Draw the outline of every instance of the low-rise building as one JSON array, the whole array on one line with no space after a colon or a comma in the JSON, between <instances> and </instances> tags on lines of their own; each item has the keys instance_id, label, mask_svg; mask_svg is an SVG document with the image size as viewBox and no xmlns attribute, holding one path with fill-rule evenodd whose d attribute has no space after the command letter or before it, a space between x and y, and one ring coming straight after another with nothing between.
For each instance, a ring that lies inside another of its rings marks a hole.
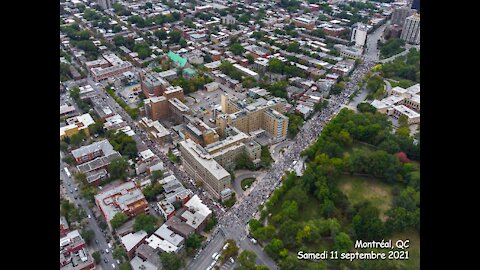
<instances>
[{"instance_id":1,"label":"low-rise building","mask_svg":"<svg viewBox=\"0 0 480 270\"><path fill-rule=\"evenodd\" d=\"M95 264L93 259L87 247L85 242L77 229L68 233L64 237L60 239L60 270L84 270L95 269Z\"/></svg>"},{"instance_id":2,"label":"low-rise building","mask_svg":"<svg viewBox=\"0 0 480 270\"><path fill-rule=\"evenodd\" d=\"M80 132L83 132L87 137L90 135L88 127L93 124L95 123L95 122L89 113L87 113L82 115L70 118L66 120L68 124L68 125L61 127L60 128L60 140L66 137L70 137Z\"/></svg>"},{"instance_id":3,"label":"low-rise building","mask_svg":"<svg viewBox=\"0 0 480 270\"><path fill-rule=\"evenodd\" d=\"M128 259L132 259L135 255L136 248L138 248L145 240L148 234L144 231L142 230L137 232L127 234L121 237L120 240L124 247L127 252Z\"/></svg>"},{"instance_id":4,"label":"low-rise building","mask_svg":"<svg viewBox=\"0 0 480 270\"><path fill-rule=\"evenodd\" d=\"M112 228L110 222L113 217L118 213L123 212L129 217L133 217L141 213L148 213L149 209L148 204L141 190L136 187L134 182L129 181L112 188L108 190L104 190L95 196L95 202L105 219L111 230Z\"/></svg>"}]
</instances>

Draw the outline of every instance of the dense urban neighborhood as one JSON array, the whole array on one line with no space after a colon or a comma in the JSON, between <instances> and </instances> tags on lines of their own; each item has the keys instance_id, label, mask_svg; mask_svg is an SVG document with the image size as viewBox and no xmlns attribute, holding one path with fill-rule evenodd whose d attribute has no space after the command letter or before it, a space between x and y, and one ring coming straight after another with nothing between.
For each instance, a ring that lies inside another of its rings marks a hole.
<instances>
[{"instance_id":1,"label":"dense urban neighborhood","mask_svg":"<svg viewBox=\"0 0 480 270\"><path fill-rule=\"evenodd\" d=\"M109 269L168 270L363 269L420 269L420 1L402 0L204 0L60 0L60 270ZM386 254L390 251L357 243L381 240L408 243L404 248L391 249L393 259L362 259L365 254ZM302 256L324 251L330 258Z\"/></svg>"}]
</instances>

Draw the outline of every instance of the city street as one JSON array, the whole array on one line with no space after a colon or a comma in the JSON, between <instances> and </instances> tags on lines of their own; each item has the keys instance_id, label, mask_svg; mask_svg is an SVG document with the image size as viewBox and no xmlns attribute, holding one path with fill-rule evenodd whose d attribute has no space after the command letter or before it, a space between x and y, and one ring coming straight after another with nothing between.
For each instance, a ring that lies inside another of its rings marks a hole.
<instances>
[{"instance_id":1,"label":"city street","mask_svg":"<svg viewBox=\"0 0 480 270\"><path fill-rule=\"evenodd\" d=\"M96 221L93 213L88 206L88 202L81 198L79 192L74 189L79 187L75 182L72 177L67 176L64 169L67 165L60 158L60 176L67 190L67 194L76 205L85 210L86 214L92 216L88 221L88 229L92 230L95 236L94 238L100 243L96 244L93 239L91 246L93 249L98 251L103 250L104 252L101 256L101 267L105 270L110 269L114 269L111 264L114 263L118 268L118 265L115 261L109 248L106 240L104 234L101 230ZM109 249L109 253L105 253L105 249ZM108 263L103 262L106 257ZM74 197L78 197L75 201ZM70 193L71 190L74 193Z\"/></svg>"}]
</instances>

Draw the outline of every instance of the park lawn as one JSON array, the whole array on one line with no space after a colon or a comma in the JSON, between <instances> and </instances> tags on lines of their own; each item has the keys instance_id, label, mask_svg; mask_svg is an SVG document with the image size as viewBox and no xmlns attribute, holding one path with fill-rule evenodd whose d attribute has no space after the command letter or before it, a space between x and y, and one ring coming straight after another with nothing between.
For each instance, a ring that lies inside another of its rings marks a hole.
<instances>
[{"instance_id":1,"label":"park lawn","mask_svg":"<svg viewBox=\"0 0 480 270\"><path fill-rule=\"evenodd\" d=\"M352 204L353 205L365 201L369 201L380 210L380 217L382 221L386 220L385 212L392 207L392 186L377 179L367 177L344 175L340 177L337 183L340 189L347 197Z\"/></svg>"},{"instance_id":2,"label":"park lawn","mask_svg":"<svg viewBox=\"0 0 480 270\"><path fill-rule=\"evenodd\" d=\"M253 178L246 178L241 181L241 186L242 190L246 191L246 186L251 187L252 183L257 179Z\"/></svg>"}]
</instances>

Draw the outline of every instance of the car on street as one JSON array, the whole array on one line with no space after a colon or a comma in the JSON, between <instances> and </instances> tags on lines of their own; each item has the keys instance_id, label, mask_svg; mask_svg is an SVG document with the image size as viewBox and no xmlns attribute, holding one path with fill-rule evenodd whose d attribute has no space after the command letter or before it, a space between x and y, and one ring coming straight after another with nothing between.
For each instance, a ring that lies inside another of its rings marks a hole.
<instances>
[{"instance_id":1,"label":"car on street","mask_svg":"<svg viewBox=\"0 0 480 270\"><path fill-rule=\"evenodd\" d=\"M108 259L106 258L104 258L104 262L107 263L108 263Z\"/></svg>"},{"instance_id":2,"label":"car on street","mask_svg":"<svg viewBox=\"0 0 480 270\"><path fill-rule=\"evenodd\" d=\"M99 244L99 242L96 238L95 240L95 243L98 244Z\"/></svg>"}]
</instances>

